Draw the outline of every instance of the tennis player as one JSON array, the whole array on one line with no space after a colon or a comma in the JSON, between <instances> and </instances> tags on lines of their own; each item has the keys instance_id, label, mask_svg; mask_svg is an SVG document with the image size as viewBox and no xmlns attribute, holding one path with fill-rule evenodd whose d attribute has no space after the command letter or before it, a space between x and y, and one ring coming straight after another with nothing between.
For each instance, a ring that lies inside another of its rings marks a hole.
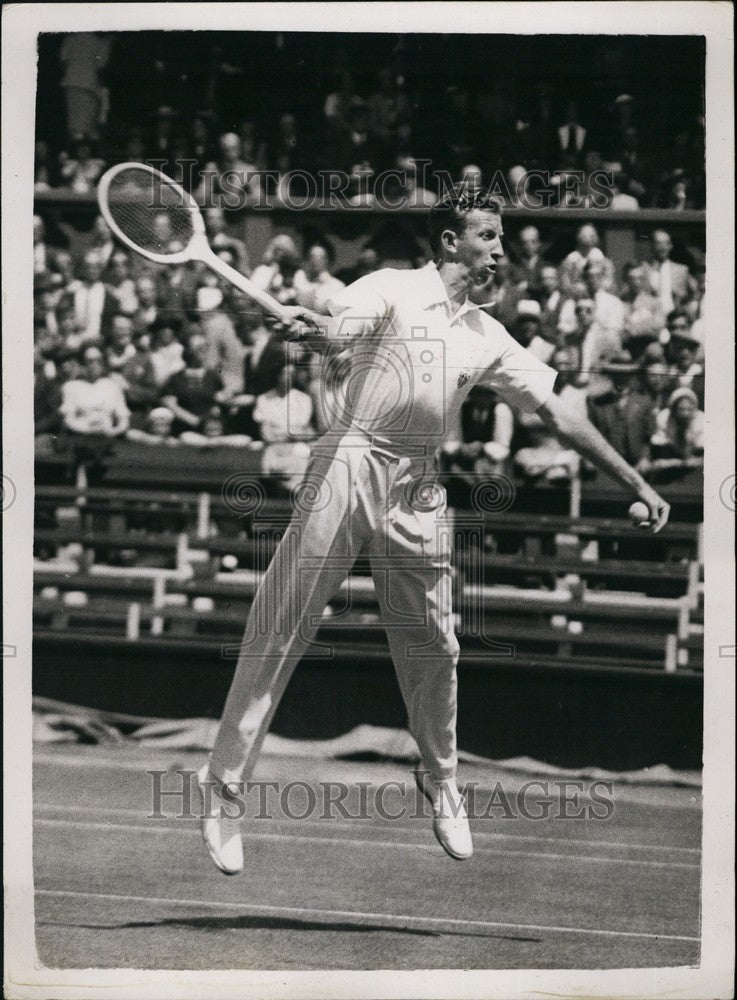
<instances>
[{"instance_id":1,"label":"tennis player","mask_svg":"<svg viewBox=\"0 0 737 1000\"><path fill-rule=\"evenodd\" d=\"M460 649L451 622L451 557L444 490L436 482L435 452L473 385L488 385L514 408L538 414L554 433L617 480L649 507L649 530L659 531L667 521L670 507L586 420L568 410L553 391L556 373L521 346L474 302L475 290L488 283L503 252L501 205L485 193L459 184L430 211L428 231L435 261L416 271L386 269L367 275L336 294L329 304L331 318L293 309L295 330L351 344L353 366L331 432L314 444L304 493L252 604L237 665L212 754L197 776L204 799L203 837L216 866L228 875L241 871L244 861L239 821L231 818L237 786L250 776L274 712L293 671L317 631L324 610L360 553L369 556L377 595L412 734L423 758L415 779L432 806L434 833L447 854L459 860L471 857L473 847L467 816L456 782L456 666Z\"/></svg>"}]
</instances>

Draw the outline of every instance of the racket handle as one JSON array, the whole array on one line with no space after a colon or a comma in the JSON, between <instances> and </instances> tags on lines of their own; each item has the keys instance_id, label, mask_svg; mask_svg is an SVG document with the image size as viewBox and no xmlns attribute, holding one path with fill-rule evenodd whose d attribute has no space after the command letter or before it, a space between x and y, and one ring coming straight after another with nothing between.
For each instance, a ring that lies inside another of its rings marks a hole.
<instances>
[{"instance_id":1,"label":"racket handle","mask_svg":"<svg viewBox=\"0 0 737 1000\"><path fill-rule=\"evenodd\" d=\"M260 305L269 313L286 322L291 321L292 317L287 309L269 294L213 253L205 258L203 262L212 270Z\"/></svg>"}]
</instances>

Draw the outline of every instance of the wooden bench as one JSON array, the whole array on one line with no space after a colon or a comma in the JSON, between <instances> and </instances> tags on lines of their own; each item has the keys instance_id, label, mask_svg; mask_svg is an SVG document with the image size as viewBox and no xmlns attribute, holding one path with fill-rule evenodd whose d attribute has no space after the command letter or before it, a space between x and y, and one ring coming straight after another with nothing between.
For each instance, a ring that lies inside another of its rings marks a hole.
<instances>
[{"instance_id":1,"label":"wooden bench","mask_svg":"<svg viewBox=\"0 0 737 1000\"><path fill-rule=\"evenodd\" d=\"M34 531L34 550L47 547L57 552L61 547L77 544L95 560L111 552L131 551L157 555L167 566L180 566L186 546L184 535L171 532L152 533L148 532L125 532L121 535L110 531L91 531L72 525L55 528L38 529ZM89 562L89 555L84 558ZM146 565L152 565L146 560Z\"/></svg>"}]
</instances>

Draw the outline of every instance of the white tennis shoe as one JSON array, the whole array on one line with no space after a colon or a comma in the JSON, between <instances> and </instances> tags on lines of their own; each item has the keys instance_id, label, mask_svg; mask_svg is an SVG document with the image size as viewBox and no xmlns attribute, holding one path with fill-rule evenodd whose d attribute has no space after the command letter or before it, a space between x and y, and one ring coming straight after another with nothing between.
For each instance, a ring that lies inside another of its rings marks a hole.
<instances>
[{"instance_id":1,"label":"white tennis shoe","mask_svg":"<svg viewBox=\"0 0 737 1000\"><path fill-rule=\"evenodd\" d=\"M469 858L474 854L470 828L463 798L458 789L454 779L434 783L426 771L416 770L414 776L418 788L431 805L433 812L433 827L436 838L447 853L456 860L464 860Z\"/></svg>"},{"instance_id":2,"label":"white tennis shoe","mask_svg":"<svg viewBox=\"0 0 737 1000\"><path fill-rule=\"evenodd\" d=\"M215 864L224 874L231 875L239 873L244 865L240 820L229 816L228 809L232 810L235 806L226 802L217 791L219 783L210 773L206 763L196 775L203 802L203 811L201 819L201 830L204 842Z\"/></svg>"}]
</instances>

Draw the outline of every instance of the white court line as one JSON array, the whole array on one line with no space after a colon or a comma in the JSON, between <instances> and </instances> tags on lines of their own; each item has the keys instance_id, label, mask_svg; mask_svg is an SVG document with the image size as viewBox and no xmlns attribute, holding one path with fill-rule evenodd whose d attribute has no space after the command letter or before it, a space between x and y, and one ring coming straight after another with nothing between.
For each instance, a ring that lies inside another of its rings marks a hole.
<instances>
[{"instance_id":1,"label":"white court line","mask_svg":"<svg viewBox=\"0 0 737 1000\"><path fill-rule=\"evenodd\" d=\"M587 839L539 837L501 832L481 831L474 829L474 839L509 840L533 843L583 845L594 848L605 847L669 853L677 852L701 856L701 848L655 844L645 844ZM285 823L299 822L301 828L307 827L324 830L328 822L335 821L340 822L344 828L356 828L360 822L353 817L327 820L291 819L287 817L275 816L267 820L244 817L244 823L251 821L258 824L266 822ZM129 816L140 819L143 815L141 810L111 807L95 807L94 811L99 814L118 816ZM33 810L78 813L85 811L78 806L36 802ZM401 831L412 832L418 827L392 822L392 829ZM176 820L177 816L164 814L161 818L151 819L151 822L163 822L163 820ZM425 817L418 815L416 820L429 820L429 814Z\"/></svg>"},{"instance_id":2,"label":"white court line","mask_svg":"<svg viewBox=\"0 0 737 1000\"><path fill-rule=\"evenodd\" d=\"M87 899L111 900L123 902L233 910L237 911L243 916L274 916L290 919L296 916L317 922L322 918L325 923L338 919L362 925L367 921L380 923L387 929L420 929L436 930L443 927L481 930L485 929L550 932L667 941L700 942L700 937L614 930L471 920L456 918L427 917L356 911L326 910L295 907L288 907L195 899L187 899L84 892L71 890L36 889L38 895Z\"/></svg>"},{"instance_id":3,"label":"white court line","mask_svg":"<svg viewBox=\"0 0 737 1000\"><path fill-rule=\"evenodd\" d=\"M584 862L631 865L658 868L700 870L700 865L693 863L612 857L556 854L545 852L506 850L482 847L483 853L504 857L522 857L565 861L577 863ZM356 839L350 838L313 836L298 834L257 832L246 829L243 834L245 840L275 840L325 844L427 850L429 844L404 841L390 841L382 839ZM200 834L200 830L189 827L159 826L147 826L123 823L85 821L45 818L37 818L36 823L40 825L65 827L81 829L115 829L133 832L178 833L182 828L186 834Z\"/></svg>"}]
</instances>

